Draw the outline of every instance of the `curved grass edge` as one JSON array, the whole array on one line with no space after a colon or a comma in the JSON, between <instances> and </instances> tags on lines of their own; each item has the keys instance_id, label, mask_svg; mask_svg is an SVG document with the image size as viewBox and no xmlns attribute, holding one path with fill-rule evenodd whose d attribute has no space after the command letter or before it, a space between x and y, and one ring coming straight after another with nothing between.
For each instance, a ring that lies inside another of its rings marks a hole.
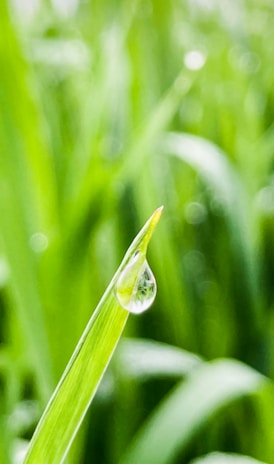
<instances>
[{"instance_id":1,"label":"curved grass edge","mask_svg":"<svg viewBox=\"0 0 274 464\"><path fill-rule=\"evenodd\" d=\"M206 455L198 458L190 462L192 463L189 464L217 464L221 463L226 464L267 464L263 462L253 458L250 456L242 455L234 453L233 453L212 452L212 453Z\"/></svg>"}]
</instances>

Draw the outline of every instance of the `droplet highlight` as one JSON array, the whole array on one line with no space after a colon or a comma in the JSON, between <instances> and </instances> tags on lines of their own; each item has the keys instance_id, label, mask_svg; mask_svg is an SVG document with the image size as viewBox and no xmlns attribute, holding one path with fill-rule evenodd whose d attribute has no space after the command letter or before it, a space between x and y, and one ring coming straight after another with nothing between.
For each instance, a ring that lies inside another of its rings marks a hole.
<instances>
[{"instance_id":1,"label":"droplet highlight","mask_svg":"<svg viewBox=\"0 0 274 464\"><path fill-rule=\"evenodd\" d=\"M29 242L32 249L34 251L37 253L41 253L45 251L48 247L49 242L48 238L44 233L38 232L32 235Z\"/></svg>"},{"instance_id":2,"label":"droplet highlight","mask_svg":"<svg viewBox=\"0 0 274 464\"><path fill-rule=\"evenodd\" d=\"M115 289L115 294L120 305L125 309L134 314L139 314L147 310L153 304L157 291L157 287L155 278L146 260L141 254L136 253L122 272L117 282Z\"/></svg>"}]
</instances>

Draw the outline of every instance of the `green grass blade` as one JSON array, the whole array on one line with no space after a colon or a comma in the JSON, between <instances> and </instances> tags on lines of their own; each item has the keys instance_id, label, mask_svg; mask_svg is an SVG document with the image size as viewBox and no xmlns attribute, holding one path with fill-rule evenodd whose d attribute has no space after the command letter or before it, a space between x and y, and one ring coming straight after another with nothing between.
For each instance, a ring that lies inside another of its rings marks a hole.
<instances>
[{"instance_id":1,"label":"green grass blade","mask_svg":"<svg viewBox=\"0 0 274 464\"><path fill-rule=\"evenodd\" d=\"M129 248L124 259L92 316L60 381L48 405L32 439L25 463L44 463L59 464L63 461L90 404L123 330L129 313L120 306L114 292L115 285L120 275L131 258L136 252L145 253L148 243L161 214L162 208L158 208L154 213L137 236Z\"/></svg>"},{"instance_id":2,"label":"green grass blade","mask_svg":"<svg viewBox=\"0 0 274 464\"><path fill-rule=\"evenodd\" d=\"M122 340L115 354L115 359L119 367L119 371L125 379L141 381L160 377L181 377L187 374L203 362L200 357L181 348L152 340L132 338Z\"/></svg>"},{"instance_id":3,"label":"green grass blade","mask_svg":"<svg viewBox=\"0 0 274 464\"><path fill-rule=\"evenodd\" d=\"M265 378L254 370L246 365L234 360L224 359L203 365L198 368L165 399L139 433L122 460L120 464L164 464L171 463L178 452L186 446L197 430L201 427L215 414L223 407L242 396L256 392L265 384Z\"/></svg>"},{"instance_id":4,"label":"green grass blade","mask_svg":"<svg viewBox=\"0 0 274 464\"><path fill-rule=\"evenodd\" d=\"M241 297L243 298L242 306L244 311L239 315L237 323L245 325L245 332L241 341L245 347L249 343L248 349L242 359L260 370L259 365L254 365L254 360L260 341L260 288L258 272L259 264L254 241L254 220L251 213L251 206L246 186L238 172L230 161L226 153L213 143L203 138L185 133L168 133L161 144L165 152L180 159L194 170L208 187L212 197L221 207L229 236L234 264L234 290L239 302ZM237 281L241 282L238 288ZM245 324L247 319L249 323Z\"/></svg>"},{"instance_id":5,"label":"green grass blade","mask_svg":"<svg viewBox=\"0 0 274 464\"><path fill-rule=\"evenodd\" d=\"M163 145L165 150L172 155L179 158L196 170L212 189L225 209L234 216L237 214L242 218L242 212L244 197L243 189L236 172L223 151L213 143L201 137L185 133L170 133L165 136ZM242 202L239 204L239 199Z\"/></svg>"},{"instance_id":6,"label":"green grass blade","mask_svg":"<svg viewBox=\"0 0 274 464\"><path fill-rule=\"evenodd\" d=\"M0 116L0 237L1 245L10 270L9 284L7 289L12 306L12 312L17 313L14 321L18 321L18 333L24 339L29 362L35 373L35 380L40 398L45 405L53 386L52 360L50 358L50 349L44 308L41 299L37 255L29 244L33 234L41 231L47 235L56 219L54 211L54 185L50 159L42 127L38 104L32 92L33 82L29 66L23 58L20 46L13 23L9 15L9 5L6 1L0 3L0 66L2 70L0 78L0 105L2 109Z\"/></svg>"},{"instance_id":7,"label":"green grass blade","mask_svg":"<svg viewBox=\"0 0 274 464\"><path fill-rule=\"evenodd\" d=\"M228 453L224 453L214 452L196 459L193 461L191 461L191 464L221 464L219 463L226 464L264 464L264 463L253 458L249 456L239 455L241 454Z\"/></svg>"}]
</instances>

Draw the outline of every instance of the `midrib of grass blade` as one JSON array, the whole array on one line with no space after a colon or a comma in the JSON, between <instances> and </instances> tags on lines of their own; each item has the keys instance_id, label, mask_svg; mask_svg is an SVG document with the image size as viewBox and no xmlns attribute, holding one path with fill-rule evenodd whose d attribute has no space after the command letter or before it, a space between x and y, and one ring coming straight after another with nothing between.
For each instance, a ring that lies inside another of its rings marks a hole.
<instances>
[{"instance_id":1,"label":"midrib of grass blade","mask_svg":"<svg viewBox=\"0 0 274 464\"><path fill-rule=\"evenodd\" d=\"M121 272L137 250L145 251L155 227L159 220L163 208L159 208L154 213L137 236L129 248L124 259L101 300L89 322L55 391L48 405L32 439L28 453L25 460L25 464L40 463L60 464L64 459L71 444L80 426L110 360L127 320L129 313L120 306L114 292L116 282Z\"/></svg>"}]
</instances>

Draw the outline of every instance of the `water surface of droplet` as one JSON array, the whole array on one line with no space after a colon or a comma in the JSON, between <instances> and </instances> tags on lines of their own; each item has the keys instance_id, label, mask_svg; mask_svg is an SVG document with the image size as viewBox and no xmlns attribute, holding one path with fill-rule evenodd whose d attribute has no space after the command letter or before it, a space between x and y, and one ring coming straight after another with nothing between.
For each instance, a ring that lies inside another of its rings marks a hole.
<instances>
[{"instance_id":1,"label":"water surface of droplet","mask_svg":"<svg viewBox=\"0 0 274 464\"><path fill-rule=\"evenodd\" d=\"M155 298L157 290L156 281L154 276L146 260L137 254L136 254L128 263L118 279L115 290L116 296L121 306L130 312L135 314L139 314L147 310L152 304ZM139 263L141 258L144 263Z\"/></svg>"}]
</instances>

